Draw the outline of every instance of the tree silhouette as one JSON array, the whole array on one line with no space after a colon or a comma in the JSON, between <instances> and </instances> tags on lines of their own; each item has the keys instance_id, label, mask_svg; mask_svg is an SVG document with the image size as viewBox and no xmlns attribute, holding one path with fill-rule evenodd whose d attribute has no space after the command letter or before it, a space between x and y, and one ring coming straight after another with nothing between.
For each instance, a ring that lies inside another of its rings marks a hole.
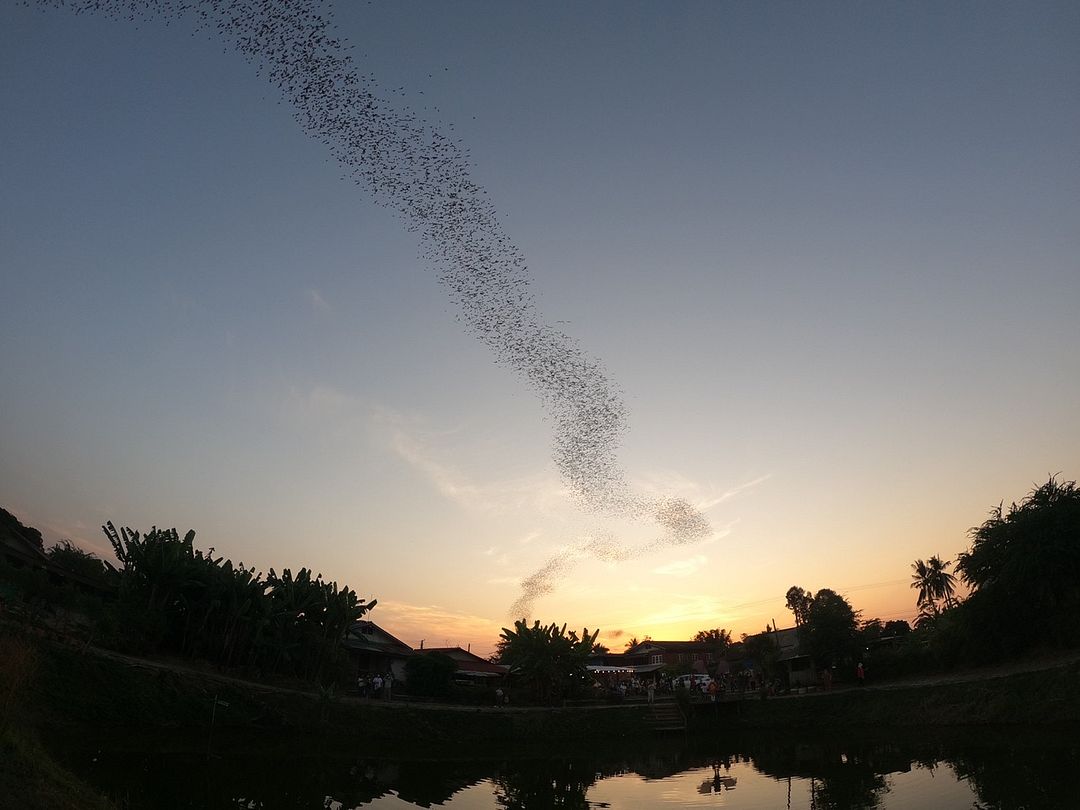
<instances>
[{"instance_id":1,"label":"tree silhouette","mask_svg":"<svg viewBox=\"0 0 1080 810\"><path fill-rule=\"evenodd\" d=\"M852 655L856 648L858 614L842 596L829 589L821 589L813 596L804 623L799 627L800 640L819 665L831 666L841 663Z\"/></svg>"},{"instance_id":2,"label":"tree silhouette","mask_svg":"<svg viewBox=\"0 0 1080 810\"><path fill-rule=\"evenodd\" d=\"M600 630L590 633L586 627L580 637L574 630L567 633L565 623L560 627L554 623L543 627L538 620L531 627L523 620L517 620L513 629L503 628L498 647L501 662L509 666L531 684L538 700L545 703L563 695L575 686L585 682L586 665Z\"/></svg>"},{"instance_id":3,"label":"tree silhouette","mask_svg":"<svg viewBox=\"0 0 1080 810\"><path fill-rule=\"evenodd\" d=\"M328 663L341 658L341 641L350 626L377 603L358 599L356 592L303 568L294 576L288 568L279 575L272 569L266 579L247 568L194 548L194 530L181 538L175 529L161 530L154 527L144 535L127 527L119 530L110 522L103 527L119 561L120 605L128 612L125 627L132 627L143 636L136 640L143 646L158 647L228 665L244 664L316 680L320 678Z\"/></svg>"},{"instance_id":4,"label":"tree silhouette","mask_svg":"<svg viewBox=\"0 0 1080 810\"><path fill-rule=\"evenodd\" d=\"M803 625L806 621L813 598L811 594L798 586L792 586L786 593L786 605L793 613L797 627Z\"/></svg>"},{"instance_id":5,"label":"tree silhouette","mask_svg":"<svg viewBox=\"0 0 1080 810\"><path fill-rule=\"evenodd\" d=\"M928 611L935 620L940 614L939 602L943 603L946 609L951 608L955 603L955 577L947 570L952 563L934 555L927 561L917 559L912 565L912 579L911 588L918 589L917 606L922 610Z\"/></svg>"},{"instance_id":6,"label":"tree silhouette","mask_svg":"<svg viewBox=\"0 0 1080 810\"><path fill-rule=\"evenodd\" d=\"M705 643L709 644L716 659L719 659L725 655L732 645L733 641L730 631L720 628L714 628L699 631L693 636L692 641L699 643Z\"/></svg>"},{"instance_id":7,"label":"tree silhouette","mask_svg":"<svg viewBox=\"0 0 1080 810\"><path fill-rule=\"evenodd\" d=\"M1024 633L1029 640L1040 637L1059 643L1080 642L1080 633L1075 620L1080 613L1080 493L1074 482L1059 482L1052 475L1046 483L1033 490L1019 504L1013 503L1007 513L998 505L983 524L971 530L972 544L969 551L959 555L957 568L963 580L973 588L979 609L993 607L993 613L1007 614L1013 628Z\"/></svg>"}]
</instances>

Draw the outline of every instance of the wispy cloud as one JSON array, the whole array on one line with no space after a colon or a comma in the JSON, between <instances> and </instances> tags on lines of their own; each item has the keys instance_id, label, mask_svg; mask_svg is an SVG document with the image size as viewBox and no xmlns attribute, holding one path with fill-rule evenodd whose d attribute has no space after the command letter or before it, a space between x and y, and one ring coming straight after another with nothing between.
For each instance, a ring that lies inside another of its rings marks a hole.
<instances>
[{"instance_id":1,"label":"wispy cloud","mask_svg":"<svg viewBox=\"0 0 1080 810\"><path fill-rule=\"evenodd\" d=\"M690 576L704 567L707 563L707 558L701 554L685 560L674 561L653 569L652 573L658 575L682 577Z\"/></svg>"},{"instance_id":2,"label":"wispy cloud","mask_svg":"<svg viewBox=\"0 0 1080 810\"><path fill-rule=\"evenodd\" d=\"M499 585L509 585L518 586L521 581L520 577L508 576L503 577L497 577L486 580L486 584Z\"/></svg>"},{"instance_id":3,"label":"wispy cloud","mask_svg":"<svg viewBox=\"0 0 1080 810\"><path fill-rule=\"evenodd\" d=\"M772 474L766 474L733 486L718 486L711 483L702 483L689 478L683 474L671 471L654 471L636 478L635 483L641 491L654 497L671 497L682 498L701 511L707 511L757 486L770 478Z\"/></svg>"},{"instance_id":4,"label":"wispy cloud","mask_svg":"<svg viewBox=\"0 0 1080 810\"><path fill-rule=\"evenodd\" d=\"M489 618L451 610L436 604L420 605L391 600L381 600L367 617L412 647L418 647L421 640L425 642L425 647L467 645L472 642L474 652L481 648L479 654L490 652L501 631L502 623Z\"/></svg>"},{"instance_id":5,"label":"wispy cloud","mask_svg":"<svg viewBox=\"0 0 1080 810\"><path fill-rule=\"evenodd\" d=\"M722 602L715 597L703 594L683 594L672 596L663 602L656 610L644 615L635 621L635 625L645 627L659 627L691 623L712 626L716 626L717 622L730 621L730 615L726 613Z\"/></svg>"},{"instance_id":6,"label":"wispy cloud","mask_svg":"<svg viewBox=\"0 0 1080 810\"><path fill-rule=\"evenodd\" d=\"M305 291L305 296L314 311L319 312L328 313L332 311L330 306L318 289L309 289Z\"/></svg>"},{"instance_id":7,"label":"wispy cloud","mask_svg":"<svg viewBox=\"0 0 1080 810\"><path fill-rule=\"evenodd\" d=\"M90 527L80 520L72 520L61 517L38 517L22 509L12 507L8 509L24 525L38 529L42 534L43 541L46 547L54 545L62 540L69 540L76 546L105 560L114 561L115 557L111 547L102 534L100 527Z\"/></svg>"},{"instance_id":8,"label":"wispy cloud","mask_svg":"<svg viewBox=\"0 0 1080 810\"><path fill-rule=\"evenodd\" d=\"M548 513L569 504L568 489L552 474L541 473L495 481L478 482L440 456L431 439L438 435L424 430L418 425L390 411L380 411L374 419L386 432L391 449L412 468L422 474L443 496L466 509L483 512L498 513L527 511Z\"/></svg>"},{"instance_id":9,"label":"wispy cloud","mask_svg":"<svg viewBox=\"0 0 1080 810\"><path fill-rule=\"evenodd\" d=\"M321 423L345 419L352 419L364 416L370 411L370 405L363 399L346 393L332 386L318 384L306 388L294 387L290 389L283 402L283 408L286 414L296 419Z\"/></svg>"}]
</instances>

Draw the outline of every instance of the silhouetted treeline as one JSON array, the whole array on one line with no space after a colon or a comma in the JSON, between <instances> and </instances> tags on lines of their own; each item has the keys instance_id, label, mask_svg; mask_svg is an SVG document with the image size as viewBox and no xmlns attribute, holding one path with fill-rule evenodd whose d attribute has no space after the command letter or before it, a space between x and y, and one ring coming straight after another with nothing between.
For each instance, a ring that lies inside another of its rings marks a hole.
<instances>
[{"instance_id":1,"label":"silhouetted treeline","mask_svg":"<svg viewBox=\"0 0 1080 810\"><path fill-rule=\"evenodd\" d=\"M315 679L341 655L341 641L348 627L376 603L365 604L354 591L303 568L294 576L289 569L263 576L250 569L193 548L194 530L181 538L175 529L160 530L155 527L145 535L128 528L117 530L110 521L103 528L121 565L119 572L119 616L131 624L117 629L120 636L154 649L170 651L226 665L252 667L258 670Z\"/></svg>"},{"instance_id":2,"label":"silhouetted treeline","mask_svg":"<svg viewBox=\"0 0 1080 810\"><path fill-rule=\"evenodd\" d=\"M936 669L988 664L1040 651L1080 647L1080 624L1075 620L1080 613L1080 492L1074 482L1062 482L1053 477L1006 510L1002 503L992 508L986 521L970 530L971 548L958 555L954 570L971 591L965 599L955 594L955 577L948 570L952 563L935 556L913 563L912 588L917 589L920 615L909 643L898 648L875 651L875 667L902 674Z\"/></svg>"}]
</instances>

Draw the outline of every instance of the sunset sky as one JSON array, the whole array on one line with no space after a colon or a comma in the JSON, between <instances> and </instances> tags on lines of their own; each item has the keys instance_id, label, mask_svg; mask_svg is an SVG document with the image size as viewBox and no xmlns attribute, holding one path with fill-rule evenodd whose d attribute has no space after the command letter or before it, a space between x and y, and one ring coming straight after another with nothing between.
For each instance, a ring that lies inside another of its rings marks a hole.
<instances>
[{"instance_id":1,"label":"sunset sky","mask_svg":"<svg viewBox=\"0 0 1080 810\"><path fill-rule=\"evenodd\" d=\"M570 561L554 592L538 600L533 618L595 628L614 649L632 635L679 640L711 626L745 633L792 622L782 596L790 585L841 591L866 618L913 618L910 563L935 553L953 560L992 505L1018 499L1053 473L1080 476L1080 5L1073 3L328 3L362 73L372 73L387 104L416 113L461 140L505 230L525 255L543 314L603 364L626 402L630 425L619 457L639 493L687 498L705 513L715 530L707 540L608 563L578 552L587 538L609 534L628 546L649 541L656 527L585 512L573 503L551 459L552 427L535 395L469 334L400 218L376 205L296 123L274 89L237 55L182 24L136 23L0 3L0 504L47 535L111 557L100 523L197 529L197 546L262 569L307 566L380 601L370 618L412 646L457 644L490 653L525 579L557 554Z\"/></svg>"}]
</instances>

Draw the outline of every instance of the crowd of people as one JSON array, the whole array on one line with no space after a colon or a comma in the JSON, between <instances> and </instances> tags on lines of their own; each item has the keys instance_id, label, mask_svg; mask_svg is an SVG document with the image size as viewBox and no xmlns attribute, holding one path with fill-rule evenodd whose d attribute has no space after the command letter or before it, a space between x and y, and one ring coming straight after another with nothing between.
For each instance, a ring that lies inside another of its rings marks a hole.
<instances>
[{"instance_id":1,"label":"crowd of people","mask_svg":"<svg viewBox=\"0 0 1080 810\"><path fill-rule=\"evenodd\" d=\"M780 687L779 678L772 682L766 682L756 670L742 670L735 673L721 673L714 678L703 675L668 678L661 677L643 679L636 676L620 679L605 686L610 696L619 699L646 697L649 703L653 702L656 694L672 694L679 689L686 689L699 692L707 698L714 701L720 699L725 695L731 695L757 691L763 688L772 693L779 691Z\"/></svg>"},{"instance_id":2,"label":"crowd of people","mask_svg":"<svg viewBox=\"0 0 1080 810\"><path fill-rule=\"evenodd\" d=\"M392 690L394 681L393 674L389 672L385 674L373 674L361 673L357 679L357 687L360 697L364 698L383 699L388 700L392 699Z\"/></svg>"}]
</instances>

